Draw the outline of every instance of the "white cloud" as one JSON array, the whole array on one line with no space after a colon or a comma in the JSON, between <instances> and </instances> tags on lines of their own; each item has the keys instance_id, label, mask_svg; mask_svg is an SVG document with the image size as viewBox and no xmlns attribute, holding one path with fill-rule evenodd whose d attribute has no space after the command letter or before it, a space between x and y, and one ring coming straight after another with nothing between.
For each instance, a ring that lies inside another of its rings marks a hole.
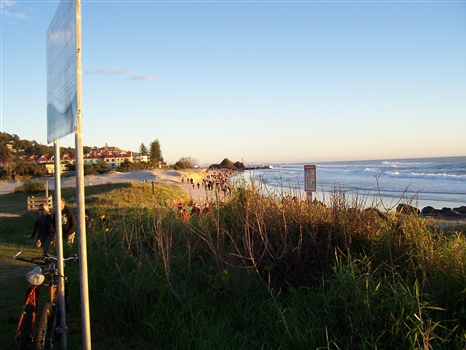
<instances>
[{"instance_id":1,"label":"white cloud","mask_svg":"<svg viewBox=\"0 0 466 350\"><path fill-rule=\"evenodd\" d=\"M120 69L117 67L103 67L95 70L95 73L98 74L104 74L121 75L134 74L137 72L134 70L126 70Z\"/></svg>"},{"instance_id":2,"label":"white cloud","mask_svg":"<svg viewBox=\"0 0 466 350\"><path fill-rule=\"evenodd\" d=\"M27 17L25 13L17 10L15 7L16 7L16 1L6 0L2 0L0 3L0 11L2 15L11 18L20 19L24 19Z\"/></svg>"},{"instance_id":3,"label":"white cloud","mask_svg":"<svg viewBox=\"0 0 466 350\"><path fill-rule=\"evenodd\" d=\"M153 75L135 75L128 80L145 80L143 81L152 80L154 79L158 76Z\"/></svg>"},{"instance_id":4,"label":"white cloud","mask_svg":"<svg viewBox=\"0 0 466 350\"><path fill-rule=\"evenodd\" d=\"M2 12L3 13L7 8L12 7L15 3L14 1L6 0L2 0L0 3L0 8Z\"/></svg>"},{"instance_id":5,"label":"white cloud","mask_svg":"<svg viewBox=\"0 0 466 350\"><path fill-rule=\"evenodd\" d=\"M95 71L85 70L84 73L85 74L114 75L132 75L126 80L133 80L146 81L155 79L158 76L154 75L143 75L137 74L137 71L132 69L121 69L117 67L103 67L99 68L94 70Z\"/></svg>"}]
</instances>

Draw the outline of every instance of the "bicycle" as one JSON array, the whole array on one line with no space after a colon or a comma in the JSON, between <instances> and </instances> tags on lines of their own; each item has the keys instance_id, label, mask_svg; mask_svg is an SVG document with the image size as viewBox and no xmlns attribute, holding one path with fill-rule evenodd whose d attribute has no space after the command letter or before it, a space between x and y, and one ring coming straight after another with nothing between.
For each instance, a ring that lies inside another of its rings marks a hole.
<instances>
[{"instance_id":1,"label":"bicycle","mask_svg":"<svg viewBox=\"0 0 466 350\"><path fill-rule=\"evenodd\" d=\"M58 259L54 256L47 256L32 258L28 258L18 257L22 252L22 250L12 257L13 259L31 263L36 265L33 270L26 274L26 278L30 285L27 287L22 312L17 322L17 326L14 340L19 341L19 349L22 350L30 349L31 343L34 350L41 350L53 347L53 336L67 331L56 326L59 322L58 302L57 298L58 282L59 277L64 278L66 283L66 277L59 274L55 266ZM49 287L49 299L42 307L41 311L38 318L38 325L36 331L34 329L41 285ZM77 254L62 260L66 261L78 260ZM40 266L47 266L43 271ZM44 283L47 275L48 282Z\"/></svg>"}]
</instances>

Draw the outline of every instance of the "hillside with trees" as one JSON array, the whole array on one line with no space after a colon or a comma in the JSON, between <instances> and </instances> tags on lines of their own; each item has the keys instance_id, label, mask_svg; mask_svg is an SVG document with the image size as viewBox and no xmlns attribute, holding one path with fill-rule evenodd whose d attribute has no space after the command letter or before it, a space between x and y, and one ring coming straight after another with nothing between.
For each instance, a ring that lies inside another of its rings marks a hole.
<instances>
[{"instance_id":1,"label":"hillside with trees","mask_svg":"<svg viewBox=\"0 0 466 350\"><path fill-rule=\"evenodd\" d=\"M33 141L22 139L16 134L12 135L4 132L0 132L0 179L3 180L32 177L44 177L47 173L47 168L44 163L50 163L54 152L54 147L41 144L34 140ZM140 151L140 155L145 156L152 157L153 162L145 161L125 161L117 167L112 167L103 160L97 160L95 164L84 164L84 175L103 173L113 170L126 171L147 169L163 162L162 152L158 138L150 144L150 150L143 144L141 144ZM99 156L115 153L116 154L123 152L117 147L109 147L107 144L102 148L83 146L83 151L84 155ZM60 158L72 159L66 165L67 170L75 171L74 159L75 149L71 147L60 147ZM152 158L144 158L149 160Z\"/></svg>"},{"instance_id":2,"label":"hillside with trees","mask_svg":"<svg viewBox=\"0 0 466 350\"><path fill-rule=\"evenodd\" d=\"M21 139L18 135L14 134L12 135L4 132L0 132L0 179L14 178L17 176L44 176L46 172L46 169L33 162L28 161L29 157L45 155L50 156L54 155L54 150L53 146L43 145L34 140ZM62 154L67 154L74 157L74 148L68 147L61 147Z\"/></svg>"},{"instance_id":3,"label":"hillside with trees","mask_svg":"<svg viewBox=\"0 0 466 350\"><path fill-rule=\"evenodd\" d=\"M39 157L50 163L54 152L54 147L41 144L34 140L21 139L18 135L0 132L0 180L6 180L31 177L42 177L48 174L47 169L43 162L38 161ZM166 166L162 154L160 140L156 139L150 143L148 148L144 143L140 143L139 152L135 161L129 160L125 160L116 166L110 166L104 159L98 160L91 164L84 162L84 174L87 175L104 173L112 170L127 171L150 169L158 167ZM117 154L122 151L117 147L110 147L106 144L102 148L83 146L83 154L97 157L112 153ZM190 156L181 158L171 166L176 170L183 169L190 169L198 167L198 160ZM210 168L219 168L235 170L245 170L244 164L240 162L233 162L226 157L220 164L212 164ZM60 158L64 157L72 160L66 164L66 168L71 171L75 170L74 159L75 149L71 147L60 147Z\"/></svg>"}]
</instances>

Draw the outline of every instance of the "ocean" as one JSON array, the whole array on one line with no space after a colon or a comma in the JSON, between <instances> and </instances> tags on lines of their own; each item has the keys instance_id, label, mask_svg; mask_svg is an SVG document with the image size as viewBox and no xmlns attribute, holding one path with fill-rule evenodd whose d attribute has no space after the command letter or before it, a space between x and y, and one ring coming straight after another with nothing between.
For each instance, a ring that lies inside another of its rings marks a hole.
<instances>
[{"instance_id":1,"label":"ocean","mask_svg":"<svg viewBox=\"0 0 466 350\"><path fill-rule=\"evenodd\" d=\"M304 188L304 164L316 164L316 192L312 193L314 197L329 205L330 197L336 191L345 193L346 198L363 200L367 207L375 204L384 206L388 209L393 209L399 202L408 203L421 209L429 205L439 210L444 207L453 208L466 205L466 156L460 157L425 158L357 161L280 164L269 164L274 168L268 169L247 170L239 175L248 181L253 180L257 183L264 184L268 191L273 191L305 195Z\"/></svg>"}]
</instances>

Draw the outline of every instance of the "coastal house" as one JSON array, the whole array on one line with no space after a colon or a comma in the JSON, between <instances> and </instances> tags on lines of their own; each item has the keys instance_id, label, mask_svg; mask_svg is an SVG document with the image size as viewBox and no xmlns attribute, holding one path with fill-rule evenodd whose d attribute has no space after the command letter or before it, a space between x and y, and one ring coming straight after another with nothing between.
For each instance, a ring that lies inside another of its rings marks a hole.
<instances>
[{"instance_id":1,"label":"coastal house","mask_svg":"<svg viewBox=\"0 0 466 350\"><path fill-rule=\"evenodd\" d=\"M131 162L148 162L150 157L137 154L133 157L133 152L120 150L116 147L106 147L102 148L93 148L87 153L83 155L83 165L98 165L104 162L111 168L117 168L126 161ZM34 155L27 157L21 157L23 160L37 164L46 168L47 174L54 174L54 156L49 157L46 153L40 156ZM76 160L75 156L71 156L68 154L63 154L60 159L60 168L62 172L66 170L70 164L75 166Z\"/></svg>"},{"instance_id":2,"label":"coastal house","mask_svg":"<svg viewBox=\"0 0 466 350\"><path fill-rule=\"evenodd\" d=\"M133 162L149 162L150 158L151 157L147 155L143 155L140 153L133 153Z\"/></svg>"},{"instance_id":3,"label":"coastal house","mask_svg":"<svg viewBox=\"0 0 466 350\"><path fill-rule=\"evenodd\" d=\"M102 163L100 162L105 162L109 167L114 168L119 167L122 163L126 161L133 162L133 157L132 152L128 151L110 152L106 151L102 152L102 150L92 150L83 157L84 165L96 165Z\"/></svg>"},{"instance_id":4,"label":"coastal house","mask_svg":"<svg viewBox=\"0 0 466 350\"><path fill-rule=\"evenodd\" d=\"M55 171L54 156L51 156L48 160L44 162L44 156L40 157L41 162L43 162L38 164L44 164L46 168L46 172L51 175L55 173ZM60 173L64 173L62 172L68 170L68 165L72 163L71 162L72 157L70 157L67 153L60 158Z\"/></svg>"}]
</instances>

